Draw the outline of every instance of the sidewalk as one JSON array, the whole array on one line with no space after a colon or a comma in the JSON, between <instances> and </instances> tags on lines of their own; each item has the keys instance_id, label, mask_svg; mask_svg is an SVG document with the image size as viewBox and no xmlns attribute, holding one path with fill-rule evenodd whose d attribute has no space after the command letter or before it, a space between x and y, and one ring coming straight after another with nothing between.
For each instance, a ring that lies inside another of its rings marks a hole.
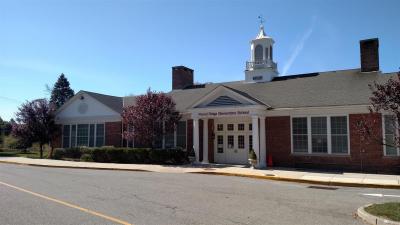
<instances>
[{"instance_id":1,"label":"sidewalk","mask_svg":"<svg viewBox=\"0 0 400 225\"><path fill-rule=\"evenodd\" d=\"M33 159L21 157L0 157L0 163L9 163L35 166L67 168L86 169L122 170L131 171L143 171L169 173L195 173L234 176L251 177L253 178L297 182L326 185L365 187L388 188L400 189L400 175L387 175L375 174L353 173L312 172L301 171L286 169L270 169L260 170L247 168L243 166L209 164L193 166L189 165L176 166L143 164L125 164L105 163L83 162L78 162L58 160L42 159Z\"/></svg>"}]
</instances>

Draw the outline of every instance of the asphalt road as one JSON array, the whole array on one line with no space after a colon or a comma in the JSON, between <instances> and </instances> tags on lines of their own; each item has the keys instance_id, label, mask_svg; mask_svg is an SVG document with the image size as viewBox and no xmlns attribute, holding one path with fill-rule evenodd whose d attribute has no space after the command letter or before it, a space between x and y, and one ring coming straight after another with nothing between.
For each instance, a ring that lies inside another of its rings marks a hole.
<instances>
[{"instance_id":1,"label":"asphalt road","mask_svg":"<svg viewBox=\"0 0 400 225\"><path fill-rule=\"evenodd\" d=\"M339 187L335 190L310 188L310 185L235 177L192 174L176 174L141 172L134 172L48 168L4 164L0 164L0 224L119 224L123 223L156 225L163 224L301 224L336 224L340 225L351 224L364 224L361 220L354 218L354 214L357 208L368 203L400 200L400 190ZM362 194L383 194L396 195L391 197L381 197L367 196Z\"/></svg>"}]
</instances>

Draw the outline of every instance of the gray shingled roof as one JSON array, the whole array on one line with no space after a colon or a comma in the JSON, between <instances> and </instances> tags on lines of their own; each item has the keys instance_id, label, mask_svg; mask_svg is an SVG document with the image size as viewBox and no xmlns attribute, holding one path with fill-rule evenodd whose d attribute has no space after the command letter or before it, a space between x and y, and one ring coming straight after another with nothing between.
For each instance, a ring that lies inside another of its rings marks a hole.
<instances>
[{"instance_id":1,"label":"gray shingled roof","mask_svg":"<svg viewBox=\"0 0 400 225\"><path fill-rule=\"evenodd\" d=\"M281 80L269 82L257 83L247 83L242 81L213 84L208 84L203 88L176 90L167 93L172 96L176 103L177 110L183 112L190 108L194 103L217 87L222 85L236 92L261 104L265 104L274 108L294 108L305 107L328 106L365 105L369 104L369 98L371 95L371 91L368 85L375 82L382 83L397 74L393 73L384 74L375 72L367 73L362 73L357 69L349 70L326 72L322 72L314 76L299 76L293 79ZM130 105L134 104L134 96L124 98L124 105Z\"/></svg>"},{"instance_id":2,"label":"gray shingled roof","mask_svg":"<svg viewBox=\"0 0 400 225\"><path fill-rule=\"evenodd\" d=\"M94 98L105 105L117 112L120 113L122 113L123 103L123 97L112 96L108 95L101 94L87 91L81 91L83 92Z\"/></svg>"}]
</instances>

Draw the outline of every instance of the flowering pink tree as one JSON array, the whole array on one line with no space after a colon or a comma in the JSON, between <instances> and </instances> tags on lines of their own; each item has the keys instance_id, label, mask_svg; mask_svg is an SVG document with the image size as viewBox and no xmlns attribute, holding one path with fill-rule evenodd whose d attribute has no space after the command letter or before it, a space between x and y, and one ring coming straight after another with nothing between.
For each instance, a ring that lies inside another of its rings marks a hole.
<instances>
[{"instance_id":1,"label":"flowering pink tree","mask_svg":"<svg viewBox=\"0 0 400 225\"><path fill-rule=\"evenodd\" d=\"M372 91L372 95L370 98L371 105L369 108L370 114L362 117L357 123L356 128L357 132L360 136L364 144L368 144L373 142L383 144L394 147L400 146L400 140L398 136L395 137L395 140L389 143L384 143L380 133L373 130L373 128L380 124L377 120L376 114L379 113L386 112L392 115L392 122L388 124L393 131L399 131L400 111L400 72L398 72L397 77L389 79L386 83L382 84L374 83L373 85L369 85Z\"/></svg>"},{"instance_id":2,"label":"flowering pink tree","mask_svg":"<svg viewBox=\"0 0 400 225\"><path fill-rule=\"evenodd\" d=\"M161 138L165 134L173 132L177 123L181 118L178 111L175 108L175 103L171 97L161 92L154 92L148 89L147 93L136 97L135 105L129 106L124 108L122 113L123 123L134 129L127 129L123 134L124 138L131 140L133 139L145 146L150 147L155 147L156 140Z\"/></svg>"},{"instance_id":3,"label":"flowering pink tree","mask_svg":"<svg viewBox=\"0 0 400 225\"><path fill-rule=\"evenodd\" d=\"M55 108L45 99L38 99L30 102L26 102L19 107L19 111L16 113L16 122L13 126L12 131L12 135L16 137L21 141L26 144L30 145L34 142L38 142L40 146L40 158L43 158L43 146L48 143L52 146L52 141L58 134L58 128L55 123L54 116ZM49 155L50 157L52 152L51 151Z\"/></svg>"}]
</instances>

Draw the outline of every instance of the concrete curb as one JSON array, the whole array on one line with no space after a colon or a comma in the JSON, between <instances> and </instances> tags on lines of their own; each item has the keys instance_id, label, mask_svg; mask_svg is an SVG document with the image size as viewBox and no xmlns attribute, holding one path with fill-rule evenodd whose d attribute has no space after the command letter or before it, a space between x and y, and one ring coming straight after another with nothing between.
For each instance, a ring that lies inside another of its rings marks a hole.
<instances>
[{"instance_id":1,"label":"concrete curb","mask_svg":"<svg viewBox=\"0 0 400 225\"><path fill-rule=\"evenodd\" d=\"M48 165L38 164L26 163L12 162L0 161L0 163L7 164L22 165L38 167L60 168L75 169L79 169L98 170L105 170L124 171L145 172L153 172L153 171L141 169L128 169L114 168L110 168L92 167L88 167L70 166L66 166Z\"/></svg>"},{"instance_id":2,"label":"concrete curb","mask_svg":"<svg viewBox=\"0 0 400 225\"><path fill-rule=\"evenodd\" d=\"M357 187L374 188L399 189L400 189L400 185L394 185L374 184L352 183L338 182L324 181L320 181L303 179L282 177L275 176L261 175L242 174L238 173L222 172L198 171L194 171L190 172L183 172L186 173L198 174L215 175L232 176L252 178L256 179L271 180L288 182L299 183L311 184L331 186ZM116 168L108 168L84 166L85 167L79 166L64 166L50 165L29 163L25 163L5 161L0 161L0 163L8 164L23 165L39 167L59 168L78 169L104 170L124 171L145 172L158 172L156 171L142 169Z\"/></svg>"},{"instance_id":3,"label":"concrete curb","mask_svg":"<svg viewBox=\"0 0 400 225\"><path fill-rule=\"evenodd\" d=\"M271 176L255 175L239 174L235 173L219 172L211 172L204 171L200 172L188 172L191 173L205 174L212 175L219 175L230 176L245 177L259 179L270 180L281 181L298 183L313 184L331 186L357 187L374 188L398 189L400 189L400 185L392 185L374 184L352 183L337 182L325 181L319 181L302 179Z\"/></svg>"},{"instance_id":4,"label":"concrete curb","mask_svg":"<svg viewBox=\"0 0 400 225\"><path fill-rule=\"evenodd\" d=\"M400 225L400 223L379 217L373 215L368 213L364 210L364 208L370 206L371 204L369 205L363 206L359 208L358 207L357 213L358 217L359 217L369 224L378 225Z\"/></svg>"}]
</instances>

